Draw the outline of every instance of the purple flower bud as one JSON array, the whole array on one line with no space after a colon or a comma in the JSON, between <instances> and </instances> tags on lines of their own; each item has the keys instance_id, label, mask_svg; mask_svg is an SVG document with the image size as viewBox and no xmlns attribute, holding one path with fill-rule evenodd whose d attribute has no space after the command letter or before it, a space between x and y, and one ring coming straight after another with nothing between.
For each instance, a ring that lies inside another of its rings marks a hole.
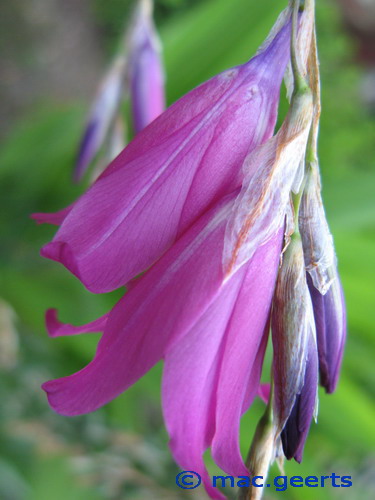
<instances>
[{"instance_id":1,"label":"purple flower bud","mask_svg":"<svg viewBox=\"0 0 375 500\"><path fill-rule=\"evenodd\" d=\"M309 274L307 272L307 280L312 300L316 327L319 359L320 383L325 388L327 393L332 393L336 388L340 371L346 337L346 311L343 291L340 279L335 268L332 272L333 281L327 293L323 295L316 289Z\"/></svg>"},{"instance_id":2,"label":"purple flower bud","mask_svg":"<svg viewBox=\"0 0 375 500\"><path fill-rule=\"evenodd\" d=\"M309 362L313 357L313 350L317 351L315 334L315 327L311 300L306 281L302 244L298 234L294 234L284 256L283 262L278 277L274 298L272 316L272 336L274 352L273 370L275 395L274 405L276 424L281 432L295 408L299 409L298 397L306 390L316 393L318 382L317 378L310 381L311 374L307 373Z\"/></svg>"},{"instance_id":3,"label":"purple flower bud","mask_svg":"<svg viewBox=\"0 0 375 500\"><path fill-rule=\"evenodd\" d=\"M119 56L113 63L104 77L102 81L90 111L85 131L80 144L74 175L74 180L77 181L82 177L90 163L98 152L106 137L113 119L117 111L121 98L126 61L123 56Z\"/></svg>"},{"instance_id":4,"label":"purple flower bud","mask_svg":"<svg viewBox=\"0 0 375 500\"><path fill-rule=\"evenodd\" d=\"M134 126L135 132L139 132L158 116L162 113L165 107L164 82L164 72L161 57L161 45L154 26L152 16L152 2L149 0L141 0L135 16L134 25L130 38L129 62L130 82L130 87Z\"/></svg>"},{"instance_id":5,"label":"purple flower bud","mask_svg":"<svg viewBox=\"0 0 375 500\"><path fill-rule=\"evenodd\" d=\"M311 422L317 407L318 360L315 341L310 337L305 373L304 384L300 393L296 398L294 406L281 434L283 449L285 455L288 460L295 458L296 462L301 462L305 443L310 427Z\"/></svg>"}]
</instances>

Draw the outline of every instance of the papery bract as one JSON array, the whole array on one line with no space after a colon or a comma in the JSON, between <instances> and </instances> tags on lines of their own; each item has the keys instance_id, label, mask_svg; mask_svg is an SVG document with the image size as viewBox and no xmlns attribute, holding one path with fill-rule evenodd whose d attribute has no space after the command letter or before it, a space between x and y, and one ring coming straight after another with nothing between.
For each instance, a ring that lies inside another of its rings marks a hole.
<instances>
[{"instance_id":1,"label":"papery bract","mask_svg":"<svg viewBox=\"0 0 375 500\"><path fill-rule=\"evenodd\" d=\"M236 200L234 209L227 226L223 260L223 266L228 276L252 256L257 247L270 239L278 228L283 224L287 213L290 200L290 193L293 188L299 168L304 162L306 147L312 119L313 107L311 93L307 87L294 94L288 114L278 133L272 138L249 154L243 166L244 178L242 189Z\"/></svg>"},{"instance_id":2,"label":"papery bract","mask_svg":"<svg viewBox=\"0 0 375 500\"><path fill-rule=\"evenodd\" d=\"M251 61L215 77L183 97L138 135L112 163L91 188L75 204L62 223L53 241L44 247L42 252L44 256L61 262L93 292L106 292L122 285L148 267L211 205L240 185L242 176L239 168L248 152L271 136L275 124L281 79L289 56L290 14L288 9L278 22L274 34Z\"/></svg>"}]
</instances>

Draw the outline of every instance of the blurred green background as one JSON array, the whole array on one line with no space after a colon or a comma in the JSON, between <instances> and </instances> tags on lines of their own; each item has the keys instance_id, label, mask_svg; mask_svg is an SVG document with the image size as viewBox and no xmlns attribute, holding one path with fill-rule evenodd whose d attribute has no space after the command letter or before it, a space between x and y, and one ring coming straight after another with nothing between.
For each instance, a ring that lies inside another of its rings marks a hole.
<instances>
[{"instance_id":1,"label":"blurred green background","mask_svg":"<svg viewBox=\"0 0 375 500\"><path fill-rule=\"evenodd\" d=\"M70 179L77 145L96 84L117 43L132 3L125 0L89 0L82 2L16 1L0 7L3 28L0 41L6 72L0 90L5 110L1 122L2 141L0 150L1 230L0 265L1 278L0 301L0 500L40 500L153 499L206 498L203 491L182 492L174 483L178 470L169 453L161 413L159 393L161 365L123 395L96 413L71 419L56 415L50 410L40 386L43 381L72 373L85 365L93 356L98 335L48 340L44 325L44 310L56 306L63 321L83 323L105 312L119 296L119 292L102 296L91 295L58 264L39 258L39 248L54 235L54 227L35 225L28 217L34 211L53 211L69 204L85 187L72 185ZM350 475L354 479L352 488L289 488L283 492L267 491L264 498L307 499L375 499L374 365L375 287L375 116L364 102L360 90L364 69L356 63L356 45L345 31L336 1L317 1L317 31L321 60L323 109L320 138L320 154L326 210L335 239L348 310L349 332L341 380L337 392L330 397L321 392L318 425L312 425L302 465L286 462L285 471L287 475ZM156 0L156 18L163 42L167 77L167 94L169 104L210 76L250 58L287 2L282 0ZM242 421L241 443L245 455L262 408L258 400ZM41 30L49 30L67 44L59 43L59 52L48 56ZM61 17L53 13L65 4Z\"/></svg>"}]
</instances>

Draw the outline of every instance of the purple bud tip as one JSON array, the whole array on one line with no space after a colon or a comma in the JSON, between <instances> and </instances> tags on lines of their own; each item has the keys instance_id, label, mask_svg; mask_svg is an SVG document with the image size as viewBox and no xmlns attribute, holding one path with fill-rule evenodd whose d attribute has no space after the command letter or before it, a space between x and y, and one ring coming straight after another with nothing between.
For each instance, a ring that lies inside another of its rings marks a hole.
<instances>
[{"instance_id":1,"label":"purple bud tip","mask_svg":"<svg viewBox=\"0 0 375 500\"><path fill-rule=\"evenodd\" d=\"M327 394L335 391L339 377L346 337L346 311L343 290L337 271L336 270L334 279L327 293L323 295L315 288L308 272L307 275L307 280L312 300L317 334L317 338L319 359L320 383L326 390Z\"/></svg>"},{"instance_id":2,"label":"purple bud tip","mask_svg":"<svg viewBox=\"0 0 375 500\"><path fill-rule=\"evenodd\" d=\"M302 459L304 447L316 406L317 398L318 372L318 359L315 342L311 338L309 348L308 359L306 365L305 378L303 387L301 393L297 396L291 413L281 434L283 450L286 457L289 460L293 458L300 463Z\"/></svg>"}]
</instances>

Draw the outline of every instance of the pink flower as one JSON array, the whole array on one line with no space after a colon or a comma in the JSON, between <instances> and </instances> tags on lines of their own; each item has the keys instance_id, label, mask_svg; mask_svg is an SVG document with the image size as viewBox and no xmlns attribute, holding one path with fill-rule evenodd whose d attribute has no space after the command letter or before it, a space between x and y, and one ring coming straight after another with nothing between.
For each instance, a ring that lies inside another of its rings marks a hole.
<instances>
[{"instance_id":1,"label":"pink flower","mask_svg":"<svg viewBox=\"0 0 375 500\"><path fill-rule=\"evenodd\" d=\"M90 189L67 210L50 216L37 214L33 217L42 222L60 223L60 227L52 242L42 248L42 255L62 263L83 282L88 289L96 293L105 292L121 286L155 262L177 238L209 208L242 183L241 166L246 155L272 135L276 119L280 85L289 56L290 24L289 8L280 18L267 41L255 57L245 64L220 74L184 96L139 134L109 166Z\"/></svg>"},{"instance_id":2,"label":"pink flower","mask_svg":"<svg viewBox=\"0 0 375 500\"><path fill-rule=\"evenodd\" d=\"M67 335L103 328L103 333L94 359L88 366L73 375L45 383L43 387L47 393L50 405L58 412L65 415L75 415L93 411L126 390L160 360L164 359L163 394L164 414L174 457L181 467L201 473L212 498L223 498L216 488L211 488L202 455L210 445L216 463L229 474L246 476L247 472L240 453L238 440L240 417L248 408L257 392L268 333L270 309L281 249L283 230L277 231L267 244L260 246L251 259L226 280L222 264L223 245L226 225L231 212L236 192L225 199L199 219L128 292L109 314L84 327L74 327L57 322L54 312L47 313L47 324L52 335Z\"/></svg>"}]
</instances>

